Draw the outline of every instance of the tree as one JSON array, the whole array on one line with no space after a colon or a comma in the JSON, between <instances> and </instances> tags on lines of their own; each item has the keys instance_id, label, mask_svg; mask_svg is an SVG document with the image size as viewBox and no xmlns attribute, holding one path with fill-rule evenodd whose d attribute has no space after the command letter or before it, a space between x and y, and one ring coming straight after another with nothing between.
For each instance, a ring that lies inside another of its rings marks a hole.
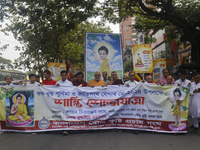
<instances>
[{"instance_id":1,"label":"tree","mask_svg":"<svg viewBox=\"0 0 200 150\"><path fill-rule=\"evenodd\" d=\"M12 64L11 60L7 59L4 58L0 56L0 69L13 69L14 67Z\"/></svg>"},{"instance_id":2,"label":"tree","mask_svg":"<svg viewBox=\"0 0 200 150\"><path fill-rule=\"evenodd\" d=\"M48 52L49 53L45 53L41 50L37 49L38 42L35 40L29 41L33 43L30 47L25 47L23 52L21 53L20 54L20 58L18 58L15 62L15 66L19 69L25 68L32 69L39 72L41 74L43 70L47 69L47 62L64 62L65 58L68 57L70 63L79 65L84 66L84 51L85 33L88 32L108 33L112 32L110 28L111 27L106 27L100 24L90 23L86 21L82 23L78 25L77 25L75 29L72 29L67 32L62 34L62 38L59 39L59 61L57 58L54 51L53 50ZM33 52L32 49L36 49ZM47 45L44 45L44 49L45 47Z\"/></svg>"},{"instance_id":3,"label":"tree","mask_svg":"<svg viewBox=\"0 0 200 150\"><path fill-rule=\"evenodd\" d=\"M128 72L133 71L133 58L131 58L131 59L125 62L124 65L124 72Z\"/></svg>"},{"instance_id":4,"label":"tree","mask_svg":"<svg viewBox=\"0 0 200 150\"><path fill-rule=\"evenodd\" d=\"M199 19L200 11L200 4L198 0L146 0L146 3L142 0L120 0L116 1L108 0L102 3L103 8L102 14L104 18L109 20L113 22L121 22L122 19L126 19L129 16L138 15L142 16L143 19L140 18L138 21L138 26L136 27L146 31L150 29L158 30L163 28L167 29L167 34L172 36L167 37L175 39L178 37L183 41L190 41L192 46L192 52L191 50L192 58L192 63L200 63L200 17Z\"/></svg>"},{"instance_id":5,"label":"tree","mask_svg":"<svg viewBox=\"0 0 200 150\"><path fill-rule=\"evenodd\" d=\"M11 24L6 29L7 31L11 31L16 39L24 45L23 50L19 59L15 63L20 67L32 68L32 63L35 63L40 67L36 69L41 71L46 65L46 63L51 61L56 62L62 61L63 57L62 52L67 49L63 49L67 43L63 43L63 41L66 37L66 33L76 28L80 23L97 14L98 9L94 6L97 4L97 0L89 0L91 1L83 0L70 0L68 1L56 0L3 0L0 3L0 21L3 21L5 18L10 20ZM25 62L22 62L22 57ZM37 62L34 61L36 57ZM20 49L17 46L16 49Z\"/></svg>"}]
</instances>

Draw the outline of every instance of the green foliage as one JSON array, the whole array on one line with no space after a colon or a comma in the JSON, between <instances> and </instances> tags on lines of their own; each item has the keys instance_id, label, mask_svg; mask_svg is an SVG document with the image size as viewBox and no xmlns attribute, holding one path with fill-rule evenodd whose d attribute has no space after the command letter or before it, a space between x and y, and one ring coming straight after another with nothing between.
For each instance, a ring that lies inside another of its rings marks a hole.
<instances>
[{"instance_id":1,"label":"green foliage","mask_svg":"<svg viewBox=\"0 0 200 150\"><path fill-rule=\"evenodd\" d=\"M0 69L13 69L14 67L12 64L11 60L7 59L4 58L0 56Z\"/></svg>"},{"instance_id":2,"label":"green foliage","mask_svg":"<svg viewBox=\"0 0 200 150\"><path fill-rule=\"evenodd\" d=\"M130 60L125 62L124 65L124 72L129 72L133 70L133 59L131 58Z\"/></svg>"},{"instance_id":3,"label":"green foliage","mask_svg":"<svg viewBox=\"0 0 200 150\"><path fill-rule=\"evenodd\" d=\"M145 0L147 1L139 0L118 0L117 2L112 0L108 0L102 3L102 8L104 19L107 19L115 23L120 22L124 19L124 20L129 16L137 16L136 20L137 22L133 27L139 31L144 31L148 33L152 28L155 32L160 29L165 29L166 33L166 40L171 41L175 39L182 41L190 41L192 45L192 61L195 63L200 63L200 55L199 51L200 47L199 43L200 41L200 17L199 19L200 11L200 4L198 0Z\"/></svg>"},{"instance_id":4,"label":"green foliage","mask_svg":"<svg viewBox=\"0 0 200 150\"><path fill-rule=\"evenodd\" d=\"M5 96L4 92L4 88L1 88L0 95L0 100L3 100Z\"/></svg>"},{"instance_id":5,"label":"green foliage","mask_svg":"<svg viewBox=\"0 0 200 150\"><path fill-rule=\"evenodd\" d=\"M25 68L31 70L39 71L40 73L47 68L47 62L64 62L65 58L68 57L71 64L83 65L84 57L84 38L85 32L106 32L110 33L111 29L100 24L92 24L87 22L87 19L97 15L99 10L96 6L98 2L97 0L93 0L87 1L88 0L65 1L35 0L37 1L27 0L11 0L15 4L5 6L6 13L9 14L9 18L12 24L6 27L3 32L11 31L16 39L21 42L25 46L15 48L16 50L20 50L24 51L20 53L20 58L15 60L15 67L19 69Z\"/></svg>"},{"instance_id":6,"label":"green foliage","mask_svg":"<svg viewBox=\"0 0 200 150\"><path fill-rule=\"evenodd\" d=\"M7 97L12 97L15 92L14 92L12 88L11 90L7 91L6 92Z\"/></svg>"}]
</instances>

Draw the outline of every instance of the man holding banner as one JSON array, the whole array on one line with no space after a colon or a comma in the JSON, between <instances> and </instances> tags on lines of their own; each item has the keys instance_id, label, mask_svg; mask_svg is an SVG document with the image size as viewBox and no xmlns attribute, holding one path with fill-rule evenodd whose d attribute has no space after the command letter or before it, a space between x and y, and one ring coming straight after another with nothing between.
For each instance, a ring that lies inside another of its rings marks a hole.
<instances>
[{"instance_id":1,"label":"man holding banner","mask_svg":"<svg viewBox=\"0 0 200 150\"><path fill-rule=\"evenodd\" d=\"M134 72L130 72L129 75L129 81L126 81L125 84L127 87L136 85L141 84L139 82L135 81L135 73Z\"/></svg>"},{"instance_id":2,"label":"man holding banner","mask_svg":"<svg viewBox=\"0 0 200 150\"><path fill-rule=\"evenodd\" d=\"M101 77L100 71L99 73L98 71L94 73L96 74L94 75L95 79L88 82L88 83L87 87L91 87L100 86L106 86L106 83L102 80L100 79Z\"/></svg>"},{"instance_id":3,"label":"man holding banner","mask_svg":"<svg viewBox=\"0 0 200 150\"><path fill-rule=\"evenodd\" d=\"M72 82L67 80L67 71L63 70L62 70L60 74L61 74L61 80L57 82L56 81L56 86L73 86Z\"/></svg>"},{"instance_id":4,"label":"man holding banner","mask_svg":"<svg viewBox=\"0 0 200 150\"><path fill-rule=\"evenodd\" d=\"M44 77L46 78L42 81L42 85L55 85L56 84L56 80L55 82L51 77L51 72L49 70L45 70L44 73Z\"/></svg>"}]
</instances>

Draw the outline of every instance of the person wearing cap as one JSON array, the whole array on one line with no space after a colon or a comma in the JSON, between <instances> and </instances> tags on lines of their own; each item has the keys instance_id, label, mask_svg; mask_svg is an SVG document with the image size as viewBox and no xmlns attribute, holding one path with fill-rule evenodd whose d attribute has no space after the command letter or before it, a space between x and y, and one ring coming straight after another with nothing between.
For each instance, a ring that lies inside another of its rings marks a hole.
<instances>
[{"instance_id":1,"label":"person wearing cap","mask_svg":"<svg viewBox=\"0 0 200 150\"><path fill-rule=\"evenodd\" d=\"M180 79L179 79L174 83L178 86L181 86L187 88L189 84L190 86L191 82L191 81L186 79L187 74L186 71L182 71L180 74Z\"/></svg>"}]
</instances>

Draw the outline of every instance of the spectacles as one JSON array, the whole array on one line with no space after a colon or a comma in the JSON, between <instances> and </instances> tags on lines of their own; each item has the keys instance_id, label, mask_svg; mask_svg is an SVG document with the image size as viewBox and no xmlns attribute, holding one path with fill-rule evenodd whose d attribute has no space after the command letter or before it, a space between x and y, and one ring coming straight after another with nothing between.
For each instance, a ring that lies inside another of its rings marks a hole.
<instances>
[{"instance_id":1,"label":"spectacles","mask_svg":"<svg viewBox=\"0 0 200 150\"><path fill-rule=\"evenodd\" d=\"M128 75L131 77L132 76L136 76L134 75Z\"/></svg>"},{"instance_id":2,"label":"spectacles","mask_svg":"<svg viewBox=\"0 0 200 150\"><path fill-rule=\"evenodd\" d=\"M95 74L95 76L99 76L101 75Z\"/></svg>"}]
</instances>

